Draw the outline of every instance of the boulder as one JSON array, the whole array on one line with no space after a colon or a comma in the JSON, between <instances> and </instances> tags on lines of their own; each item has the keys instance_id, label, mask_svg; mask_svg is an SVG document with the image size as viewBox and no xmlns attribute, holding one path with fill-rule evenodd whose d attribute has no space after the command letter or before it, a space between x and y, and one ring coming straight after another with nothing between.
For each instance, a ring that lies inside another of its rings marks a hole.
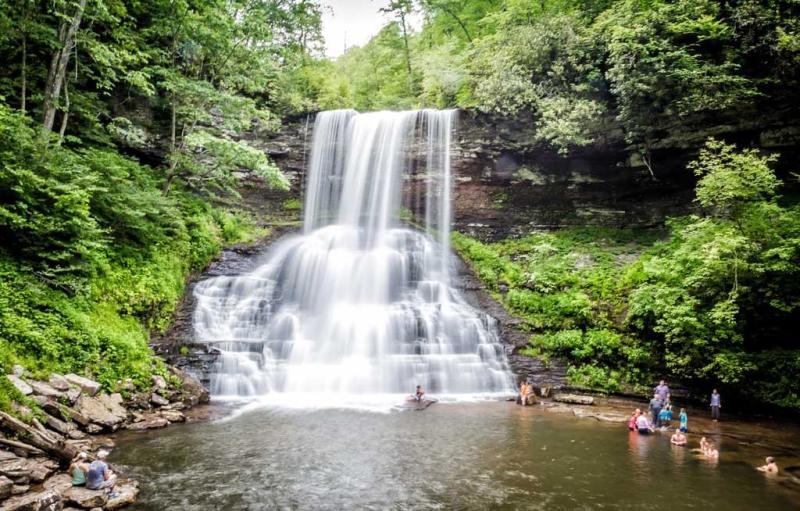
<instances>
[{"instance_id":1,"label":"boulder","mask_svg":"<svg viewBox=\"0 0 800 511\"><path fill-rule=\"evenodd\" d=\"M167 426L170 422L168 420L162 417L154 416L149 416L143 420L125 425L125 429L137 431L160 428Z\"/></svg>"},{"instance_id":2,"label":"boulder","mask_svg":"<svg viewBox=\"0 0 800 511\"><path fill-rule=\"evenodd\" d=\"M587 405L594 405L594 397L574 394L558 394L553 397L553 401L564 403L572 404Z\"/></svg>"},{"instance_id":3,"label":"boulder","mask_svg":"<svg viewBox=\"0 0 800 511\"><path fill-rule=\"evenodd\" d=\"M174 410L162 410L160 413L161 417L167 420L171 423L178 423L186 421L186 417L182 412Z\"/></svg>"},{"instance_id":4,"label":"boulder","mask_svg":"<svg viewBox=\"0 0 800 511\"><path fill-rule=\"evenodd\" d=\"M66 503L74 504L79 507L84 509L88 509L105 506L108 499L108 494L106 490L92 490L82 487L73 487L68 488L63 494L63 498Z\"/></svg>"},{"instance_id":5,"label":"boulder","mask_svg":"<svg viewBox=\"0 0 800 511\"><path fill-rule=\"evenodd\" d=\"M181 380L181 384L183 399L182 399L187 405L192 406L199 404L204 404L210 402L210 396L209 392L202 384L199 380L184 371L175 368L171 368L173 373Z\"/></svg>"},{"instance_id":6,"label":"boulder","mask_svg":"<svg viewBox=\"0 0 800 511\"><path fill-rule=\"evenodd\" d=\"M12 368L12 373L13 375L21 378L24 375L25 371L24 367L18 364L15 364Z\"/></svg>"},{"instance_id":7,"label":"boulder","mask_svg":"<svg viewBox=\"0 0 800 511\"><path fill-rule=\"evenodd\" d=\"M7 500L0 509L3 511L58 511L62 509L63 503L61 496L56 492L52 490L45 490L40 492L24 494Z\"/></svg>"},{"instance_id":8,"label":"boulder","mask_svg":"<svg viewBox=\"0 0 800 511\"><path fill-rule=\"evenodd\" d=\"M117 393L111 394L102 394L96 397L112 414L123 417L127 417L127 410L124 406L121 394Z\"/></svg>"},{"instance_id":9,"label":"boulder","mask_svg":"<svg viewBox=\"0 0 800 511\"><path fill-rule=\"evenodd\" d=\"M47 383L39 381L33 380L29 380L28 383L32 389L34 394L39 396L43 396L49 398L58 398L63 394L51 386Z\"/></svg>"},{"instance_id":10,"label":"boulder","mask_svg":"<svg viewBox=\"0 0 800 511\"><path fill-rule=\"evenodd\" d=\"M65 392L70 389L70 383L61 375L54 373L50 376L48 382L51 387L59 391Z\"/></svg>"},{"instance_id":11,"label":"boulder","mask_svg":"<svg viewBox=\"0 0 800 511\"><path fill-rule=\"evenodd\" d=\"M118 404L115 399L104 396L99 397L82 396L75 405L76 411L90 422L103 427L107 429L114 430L123 422L128 412ZM93 424L86 425L87 431L91 433L88 428ZM82 423L76 417L76 422Z\"/></svg>"},{"instance_id":12,"label":"boulder","mask_svg":"<svg viewBox=\"0 0 800 511\"><path fill-rule=\"evenodd\" d=\"M150 397L150 401L153 405L160 406L165 406L169 404L169 401L165 398L158 394L154 392L155 393L152 393Z\"/></svg>"},{"instance_id":13,"label":"boulder","mask_svg":"<svg viewBox=\"0 0 800 511\"><path fill-rule=\"evenodd\" d=\"M92 423L85 427L86 432L93 435L101 433L103 431L103 427L97 424ZM113 429L117 429L115 425Z\"/></svg>"},{"instance_id":14,"label":"boulder","mask_svg":"<svg viewBox=\"0 0 800 511\"><path fill-rule=\"evenodd\" d=\"M135 502L139 492L138 483L132 480L130 481L118 482L115 486L115 490L118 494L117 496L108 500L104 509L112 511L122 508Z\"/></svg>"},{"instance_id":15,"label":"boulder","mask_svg":"<svg viewBox=\"0 0 800 511\"><path fill-rule=\"evenodd\" d=\"M45 424L46 426L62 435L68 436L70 432L74 429L74 426L70 423L61 420L48 414L45 414Z\"/></svg>"},{"instance_id":16,"label":"boulder","mask_svg":"<svg viewBox=\"0 0 800 511\"><path fill-rule=\"evenodd\" d=\"M12 488L12 495L21 495L28 492L32 486L28 485L14 485Z\"/></svg>"},{"instance_id":17,"label":"boulder","mask_svg":"<svg viewBox=\"0 0 800 511\"><path fill-rule=\"evenodd\" d=\"M159 375L153 375L152 377L153 385L156 390L165 390L167 387L167 383L165 379L161 376Z\"/></svg>"},{"instance_id":18,"label":"boulder","mask_svg":"<svg viewBox=\"0 0 800 511\"><path fill-rule=\"evenodd\" d=\"M12 495L14 484L12 480L5 476L0 476L0 501L4 500L8 498Z\"/></svg>"},{"instance_id":19,"label":"boulder","mask_svg":"<svg viewBox=\"0 0 800 511\"><path fill-rule=\"evenodd\" d=\"M99 392L101 388L100 384L94 381L84 377L72 373L65 375L65 378L68 382L81 388L83 392L84 392L90 396L94 396Z\"/></svg>"},{"instance_id":20,"label":"boulder","mask_svg":"<svg viewBox=\"0 0 800 511\"><path fill-rule=\"evenodd\" d=\"M15 374L9 374L5 377L24 395L29 395L33 393L33 388L27 383Z\"/></svg>"}]
</instances>

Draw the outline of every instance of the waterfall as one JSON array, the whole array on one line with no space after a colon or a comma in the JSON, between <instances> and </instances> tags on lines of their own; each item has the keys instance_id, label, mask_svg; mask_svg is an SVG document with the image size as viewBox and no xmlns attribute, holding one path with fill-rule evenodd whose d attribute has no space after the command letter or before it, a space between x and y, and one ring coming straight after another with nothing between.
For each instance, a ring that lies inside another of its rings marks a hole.
<instances>
[{"instance_id":1,"label":"waterfall","mask_svg":"<svg viewBox=\"0 0 800 511\"><path fill-rule=\"evenodd\" d=\"M429 393L444 396L469 396L510 392L513 382L493 319L468 305L451 284L451 270L455 262L449 246L452 193L450 149L457 111L376 112L360 114L350 109L318 113L314 125L310 152L302 235L288 237L271 248L262 265L248 275L210 278L196 285L195 333L197 341L211 344L221 352L211 374L212 395L219 397L245 397L312 405L338 405L380 399L397 401L398 394L412 394L416 385L423 385ZM411 228L401 220L404 206L422 203L423 189L425 230ZM414 180L425 184L406 194L402 190Z\"/></svg>"}]
</instances>

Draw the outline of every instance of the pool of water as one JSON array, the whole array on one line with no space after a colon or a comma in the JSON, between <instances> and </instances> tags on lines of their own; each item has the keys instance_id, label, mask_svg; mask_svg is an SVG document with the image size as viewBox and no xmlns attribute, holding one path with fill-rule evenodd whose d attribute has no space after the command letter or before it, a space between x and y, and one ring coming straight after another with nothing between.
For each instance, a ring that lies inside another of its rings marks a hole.
<instances>
[{"instance_id":1,"label":"pool of water","mask_svg":"<svg viewBox=\"0 0 800 511\"><path fill-rule=\"evenodd\" d=\"M641 436L628 433L623 426L584 420L501 402L474 404L438 404L423 411L373 413L350 410L309 410L263 408L220 421L185 425L156 432L120 434L111 461L143 485L137 510L375 509L646 509L650 511L679 509L778 510L800 509L800 500L785 480L765 477L746 462L727 455L737 449L721 440L722 459L715 464L700 458L688 449L670 446L667 435ZM692 446L699 440L690 436Z\"/></svg>"}]
</instances>

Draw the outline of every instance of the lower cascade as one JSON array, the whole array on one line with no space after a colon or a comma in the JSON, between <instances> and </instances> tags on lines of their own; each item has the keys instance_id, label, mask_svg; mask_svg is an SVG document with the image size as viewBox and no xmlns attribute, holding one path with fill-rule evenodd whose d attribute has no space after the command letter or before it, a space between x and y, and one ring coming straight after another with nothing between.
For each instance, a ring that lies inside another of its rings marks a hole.
<instances>
[{"instance_id":1,"label":"lower cascade","mask_svg":"<svg viewBox=\"0 0 800 511\"><path fill-rule=\"evenodd\" d=\"M513 381L493 319L468 305L451 284L452 268L456 261L450 250L451 194L450 146L456 119L456 111L379 112L360 114L351 110L320 112L315 121L307 175L303 232L275 244L255 272L240 276L221 276L202 281L195 288L194 330L197 342L208 343L220 352L211 374L211 393L218 398L258 398L302 406L342 405L393 400L421 385L434 396L477 396L512 392ZM424 213L424 230L406 226L410 210Z\"/></svg>"}]
</instances>

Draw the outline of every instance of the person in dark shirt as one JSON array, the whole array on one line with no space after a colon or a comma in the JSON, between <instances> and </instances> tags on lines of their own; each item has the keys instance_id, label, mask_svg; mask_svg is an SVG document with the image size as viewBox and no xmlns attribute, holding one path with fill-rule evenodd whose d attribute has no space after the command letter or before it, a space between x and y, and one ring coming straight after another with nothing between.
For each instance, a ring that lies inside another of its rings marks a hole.
<instances>
[{"instance_id":1,"label":"person in dark shirt","mask_svg":"<svg viewBox=\"0 0 800 511\"><path fill-rule=\"evenodd\" d=\"M93 490L108 489L112 492L116 477L105 462L108 452L104 450L97 452L97 459L92 462L89 467L86 479L86 485L88 489Z\"/></svg>"},{"instance_id":2,"label":"person in dark shirt","mask_svg":"<svg viewBox=\"0 0 800 511\"><path fill-rule=\"evenodd\" d=\"M652 419L652 423L655 428L660 426L659 420L659 416L663 403L658 394L655 394L649 405L651 413Z\"/></svg>"}]
</instances>

